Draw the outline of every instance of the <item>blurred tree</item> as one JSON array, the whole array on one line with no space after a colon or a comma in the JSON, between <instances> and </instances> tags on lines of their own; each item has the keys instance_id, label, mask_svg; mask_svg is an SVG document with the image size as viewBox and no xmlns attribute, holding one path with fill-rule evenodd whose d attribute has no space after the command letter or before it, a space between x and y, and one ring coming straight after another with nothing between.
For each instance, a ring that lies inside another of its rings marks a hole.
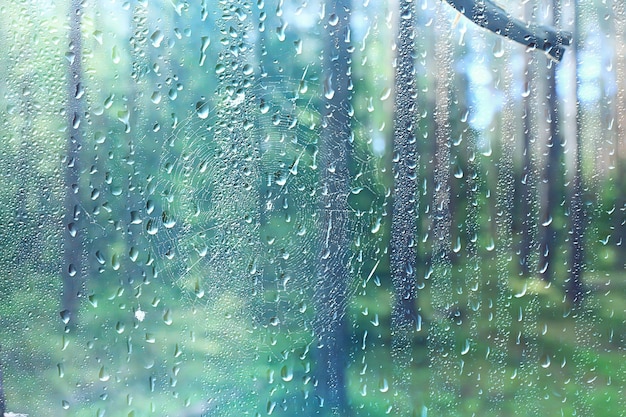
<instances>
[{"instance_id":1,"label":"blurred tree","mask_svg":"<svg viewBox=\"0 0 626 417\"><path fill-rule=\"evenodd\" d=\"M432 409L435 415L445 414L445 410L455 407L459 393L453 381L456 358L455 352L451 351L453 334L444 330L459 311L456 305L457 297L452 292L453 284L451 257L452 251L450 197L451 188L450 149L452 145L451 134L451 111L452 103L450 91L453 80L452 63L452 40L447 27L447 18L444 13L438 12L435 24L436 36L434 60L436 66L434 76L436 81L433 93L435 100L434 123L435 134L432 140L435 145L433 160L433 190L430 196L430 209L432 213L432 232L431 243L433 271L431 289L431 304L434 316L428 337L429 351L440 351L430 359L430 365L441 372L431 372L431 392L440 391L445 398Z\"/></svg>"},{"instance_id":2,"label":"blurred tree","mask_svg":"<svg viewBox=\"0 0 626 417\"><path fill-rule=\"evenodd\" d=\"M522 124L522 165L517 182L520 202L518 219L520 223L519 264L521 274L526 277L530 276L533 251L536 239L536 197L534 191L536 190L535 165L533 154L533 145L536 141L536 123L533 122L536 115L533 105L537 103L535 89L530 86L536 78L536 72L533 64L534 58L529 56L526 60L526 67L524 83L524 90L530 93L523 98L524 110Z\"/></svg>"},{"instance_id":3,"label":"blurred tree","mask_svg":"<svg viewBox=\"0 0 626 417\"><path fill-rule=\"evenodd\" d=\"M3 361L0 360L0 416L4 416L4 414L6 410L6 402L4 393L3 376ZM1 349L0 352L1 354Z\"/></svg>"},{"instance_id":4,"label":"blurred tree","mask_svg":"<svg viewBox=\"0 0 626 417\"><path fill-rule=\"evenodd\" d=\"M434 190L432 198L433 222L433 262L449 265L451 258L451 222L450 199L450 166L451 128L450 109L451 105L450 94L452 71L452 61L450 57L452 50L452 44L448 36L443 35L438 38L435 47L435 59L437 63L436 76L436 84L434 93L436 102L434 117L435 129L435 135L433 139L435 144L434 159Z\"/></svg>"},{"instance_id":5,"label":"blurred tree","mask_svg":"<svg viewBox=\"0 0 626 417\"><path fill-rule=\"evenodd\" d=\"M565 200L564 173L564 143L560 126L561 119L556 80L556 66L554 62L547 61L545 77L548 83L545 105L547 110L547 119L549 131L547 146L548 148L542 175L542 180L545 185L541 202L543 203L542 222L543 227L541 237L539 267L541 277L546 281L551 282L554 278L558 239L559 239L557 222L560 222L561 207ZM560 0L553 0L553 22L558 25L560 18Z\"/></svg>"},{"instance_id":6,"label":"blurred tree","mask_svg":"<svg viewBox=\"0 0 626 417\"><path fill-rule=\"evenodd\" d=\"M83 91L81 62L82 56L81 18L83 13L81 0L72 0L70 7L69 51L67 53L69 63L68 74L68 97L66 115L67 119L69 136L67 144L65 186L66 186L64 232L64 252L65 264L63 270L63 287L62 306L64 321L68 316L75 325L78 306L78 295L83 285L83 239L81 226L82 218L80 198L82 191L80 187L80 155L83 142L81 124L83 117L82 101Z\"/></svg>"},{"instance_id":7,"label":"blurred tree","mask_svg":"<svg viewBox=\"0 0 626 417\"><path fill-rule=\"evenodd\" d=\"M390 272L394 293L394 302L391 319L393 369L394 385L405 392L410 392L411 376L409 370L414 362L413 348L415 344L418 328L417 293L417 277L419 261L418 235L419 209L419 192L417 188L420 156L420 146L416 139L417 125L417 76L415 63L416 47L416 4L410 0L401 0L398 6L399 17L395 41L394 80L393 147L392 149L393 181L390 242ZM400 401L396 401L394 413L399 414L407 414L412 407L406 408Z\"/></svg>"},{"instance_id":8,"label":"blurred tree","mask_svg":"<svg viewBox=\"0 0 626 417\"><path fill-rule=\"evenodd\" d=\"M626 4L622 1L613 1L615 29L615 52L617 85L615 105L616 127L615 143L616 183L617 193L616 212L613 218L613 225L615 229L615 241L618 246L618 253L615 258L617 271L626 269L626 153L626 114Z\"/></svg>"},{"instance_id":9,"label":"blurred tree","mask_svg":"<svg viewBox=\"0 0 626 417\"><path fill-rule=\"evenodd\" d=\"M415 62L415 6L413 1L403 0L399 3L400 15L396 42L395 79L393 155L393 173L394 181L392 199L390 253L390 270L395 296L392 318L393 340L393 351L400 357L396 359L396 378L403 380L406 376L406 367L410 366L412 345L417 319L416 298L417 242L417 172L419 159L415 134L416 130L417 110L416 102L417 96Z\"/></svg>"},{"instance_id":10,"label":"blurred tree","mask_svg":"<svg viewBox=\"0 0 626 417\"><path fill-rule=\"evenodd\" d=\"M322 130L319 146L320 154L320 185L321 189L320 204L319 240L321 244L321 255L316 292L317 296L316 328L320 339L317 354L317 390L324 407L328 407L335 415L350 416L347 392L346 368L348 361L349 336L345 314L349 273L347 266L347 253L350 247L347 224L348 220L349 170L348 160L351 148L351 66L350 20L351 0L330 1L326 1L326 36L324 52L324 96Z\"/></svg>"},{"instance_id":11,"label":"blurred tree","mask_svg":"<svg viewBox=\"0 0 626 417\"><path fill-rule=\"evenodd\" d=\"M520 232L520 237L518 245L519 259L519 272L526 277L530 277L534 260L533 255L536 251L537 213L537 201L536 194L537 186L535 152L534 147L537 135L537 105L538 101L536 83L538 81L537 62L536 56L524 53L525 66L522 103L523 107L522 123L521 168L516 182L519 199L518 215L513 218L519 222ZM525 7L525 12L528 20L533 15L535 6L531 1Z\"/></svg>"},{"instance_id":12,"label":"blurred tree","mask_svg":"<svg viewBox=\"0 0 626 417\"><path fill-rule=\"evenodd\" d=\"M566 296L571 303L578 307L582 302L584 293L583 278L583 267L585 260L585 245L584 234L587 219L583 202L583 195L584 191L582 157L583 148L582 144L583 138L583 113L581 105L576 106L576 130L574 164L573 188L571 192L569 212L570 230L570 249L569 274L566 285ZM580 7L578 2L574 2L574 9L575 29L574 48L576 80L575 86L572 90L573 101L577 103L578 91L580 84L581 61L580 52L581 47L580 24Z\"/></svg>"}]
</instances>

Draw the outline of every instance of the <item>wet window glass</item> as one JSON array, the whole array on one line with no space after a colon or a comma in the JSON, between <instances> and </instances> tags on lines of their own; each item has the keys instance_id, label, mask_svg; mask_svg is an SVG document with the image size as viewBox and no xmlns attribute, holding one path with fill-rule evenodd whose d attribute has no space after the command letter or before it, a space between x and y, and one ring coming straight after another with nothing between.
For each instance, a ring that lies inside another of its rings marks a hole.
<instances>
[{"instance_id":1,"label":"wet window glass","mask_svg":"<svg viewBox=\"0 0 626 417\"><path fill-rule=\"evenodd\" d=\"M395 0L59 0L52 2L26 1L0 5L0 92L0 242L0 414L38 416L533 416L624 416L626 288L626 10L622 1Z\"/></svg>"}]
</instances>

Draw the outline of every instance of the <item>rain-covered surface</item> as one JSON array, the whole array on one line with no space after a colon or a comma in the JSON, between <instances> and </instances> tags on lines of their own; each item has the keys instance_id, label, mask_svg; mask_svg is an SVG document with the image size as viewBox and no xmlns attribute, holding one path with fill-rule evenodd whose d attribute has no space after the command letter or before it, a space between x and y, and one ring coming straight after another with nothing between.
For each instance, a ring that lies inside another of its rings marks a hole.
<instances>
[{"instance_id":1,"label":"rain-covered surface","mask_svg":"<svg viewBox=\"0 0 626 417\"><path fill-rule=\"evenodd\" d=\"M625 416L626 246L626 10L622 1L508 2L503 5L513 17L574 33L561 62L476 26L445 2L342 0L167 1L61 0L0 5L2 119L0 238L4 248L0 265L0 410L37 416L385 416Z\"/></svg>"}]
</instances>

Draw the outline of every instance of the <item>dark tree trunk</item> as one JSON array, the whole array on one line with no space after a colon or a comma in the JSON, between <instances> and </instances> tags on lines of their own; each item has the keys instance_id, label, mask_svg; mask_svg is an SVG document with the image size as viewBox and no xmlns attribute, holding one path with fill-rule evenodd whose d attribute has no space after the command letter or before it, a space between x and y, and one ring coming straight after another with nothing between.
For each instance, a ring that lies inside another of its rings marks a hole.
<instances>
[{"instance_id":1,"label":"dark tree trunk","mask_svg":"<svg viewBox=\"0 0 626 417\"><path fill-rule=\"evenodd\" d=\"M535 97L530 94L523 99L524 108L523 125L522 164L521 175L518 180L519 192L519 200L520 204L519 209L520 232L519 251L519 263L520 273L527 278L531 273L531 260L535 238L534 228L536 224L535 217L536 204L534 190L536 190L535 173L535 169L532 156L532 139L535 133L533 119L535 115L532 109L533 103L536 103ZM530 86L532 82L532 69L529 61L526 66L525 90L530 91Z\"/></svg>"},{"instance_id":2,"label":"dark tree trunk","mask_svg":"<svg viewBox=\"0 0 626 417\"><path fill-rule=\"evenodd\" d=\"M82 0L72 0L69 16L70 20L69 42L68 95L67 115L69 136L68 140L65 183L66 188L64 230L64 255L62 309L64 322L68 319L75 323L78 306L78 296L84 284L83 269L83 251L81 221L82 217L80 199L81 192L80 185L80 154L83 141L81 129L82 113L81 97L82 93L82 72L81 68L82 50L81 26Z\"/></svg>"},{"instance_id":3,"label":"dark tree trunk","mask_svg":"<svg viewBox=\"0 0 626 417\"><path fill-rule=\"evenodd\" d=\"M577 101L576 117L575 159L573 189L570 201L570 216L569 214L571 236L570 237L570 257L569 276L566 285L566 295L568 299L573 305L578 306L582 303L584 294L583 276L584 252L584 234L586 223L586 217L583 202L583 193L584 188L583 183L582 150L582 136L583 118L582 109ZM576 87L574 90L574 95L577 99L578 87L579 84L578 79L580 72L580 64L579 49L580 45L579 22L579 7L577 2L575 8L575 31L574 50L576 61Z\"/></svg>"},{"instance_id":4,"label":"dark tree trunk","mask_svg":"<svg viewBox=\"0 0 626 417\"><path fill-rule=\"evenodd\" d=\"M617 270L626 270L626 153L626 140L623 140L626 136L626 37L626 4L622 1L614 1L613 6L615 21L615 32L614 36L616 49L615 53L617 84L617 90L615 115L617 123L615 147L616 181L617 200L613 223L615 230L615 240L618 251L615 266Z\"/></svg>"},{"instance_id":5,"label":"dark tree trunk","mask_svg":"<svg viewBox=\"0 0 626 417\"><path fill-rule=\"evenodd\" d=\"M3 364L1 360L0 361L0 416L4 416L4 414L6 410L6 402L4 393L3 382ZM1 354L1 349L0 352Z\"/></svg>"},{"instance_id":6,"label":"dark tree trunk","mask_svg":"<svg viewBox=\"0 0 626 417\"><path fill-rule=\"evenodd\" d=\"M402 357L396 358L396 378L401 380L411 362L411 346L415 331L417 318L416 301L417 217L417 174L419 157L417 153L415 132L416 112L416 87L414 58L415 18L415 4L409 0L401 0L400 5L400 17L397 39L395 69L394 133L393 142L393 171L394 181L390 249L390 273L395 295L395 302L392 313L393 351Z\"/></svg>"},{"instance_id":7,"label":"dark tree trunk","mask_svg":"<svg viewBox=\"0 0 626 417\"><path fill-rule=\"evenodd\" d=\"M559 126L560 120L560 114L556 83L556 63L549 62L547 70L547 91L546 104L548 112L549 134L547 146L548 151L542 179L545 184L545 191L542 199L543 207L542 224L543 228L541 238L539 266L540 275L547 282L553 281L555 272L554 264L556 260L555 256L557 252L558 234L556 226L560 211L559 207L564 200L564 177L563 168L564 146L561 131ZM558 16L560 6L558 0L554 0L554 14Z\"/></svg>"},{"instance_id":8,"label":"dark tree trunk","mask_svg":"<svg viewBox=\"0 0 626 417\"><path fill-rule=\"evenodd\" d=\"M440 38L436 41L435 60L437 64L435 94L436 104L434 116L435 132L434 164L434 187L432 201L432 218L433 240L432 249L433 263L449 266L451 258L451 223L450 194L451 190L450 179L451 174L450 163L451 134L450 115L450 86L452 73L450 55L452 51L450 40L444 37L448 36L441 33Z\"/></svg>"},{"instance_id":9,"label":"dark tree trunk","mask_svg":"<svg viewBox=\"0 0 626 417\"><path fill-rule=\"evenodd\" d=\"M347 201L350 180L348 162L351 147L350 142L351 129L350 116L351 81L350 70L351 61L349 31L350 0L327 1L326 14L327 24L324 57L324 102L322 131L320 139L320 162L321 202L320 231L321 255L316 292L317 305L316 328L319 339L316 373L318 394L321 406L331 411L333 415L348 416L350 412L346 387L346 369L348 361L348 350L349 334L345 317L349 274L347 263L349 247Z\"/></svg>"}]
</instances>

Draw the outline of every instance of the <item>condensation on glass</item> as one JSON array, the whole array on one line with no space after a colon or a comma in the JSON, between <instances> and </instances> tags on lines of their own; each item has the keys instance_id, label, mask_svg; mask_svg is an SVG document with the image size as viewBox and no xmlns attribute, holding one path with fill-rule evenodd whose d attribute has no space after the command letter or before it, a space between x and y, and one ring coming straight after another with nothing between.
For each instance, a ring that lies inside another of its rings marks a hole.
<instances>
[{"instance_id":1,"label":"condensation on glass","mask_svg":"<svg viewBox=\"0 0 626 417\"><path fill-rule=\"evenodd\" d=\"M6 415L131 416L379 416L386 415L447 416L624 416L624 368L626 180L626 15L622 2L508 2L503 9L490 1L396 1L340 0L100 1L62 0L48 4L32 1L0 6L2 37L1 75L0 238L3 244L0 280L0 412Z\"/></svg>"}]
</instances>

